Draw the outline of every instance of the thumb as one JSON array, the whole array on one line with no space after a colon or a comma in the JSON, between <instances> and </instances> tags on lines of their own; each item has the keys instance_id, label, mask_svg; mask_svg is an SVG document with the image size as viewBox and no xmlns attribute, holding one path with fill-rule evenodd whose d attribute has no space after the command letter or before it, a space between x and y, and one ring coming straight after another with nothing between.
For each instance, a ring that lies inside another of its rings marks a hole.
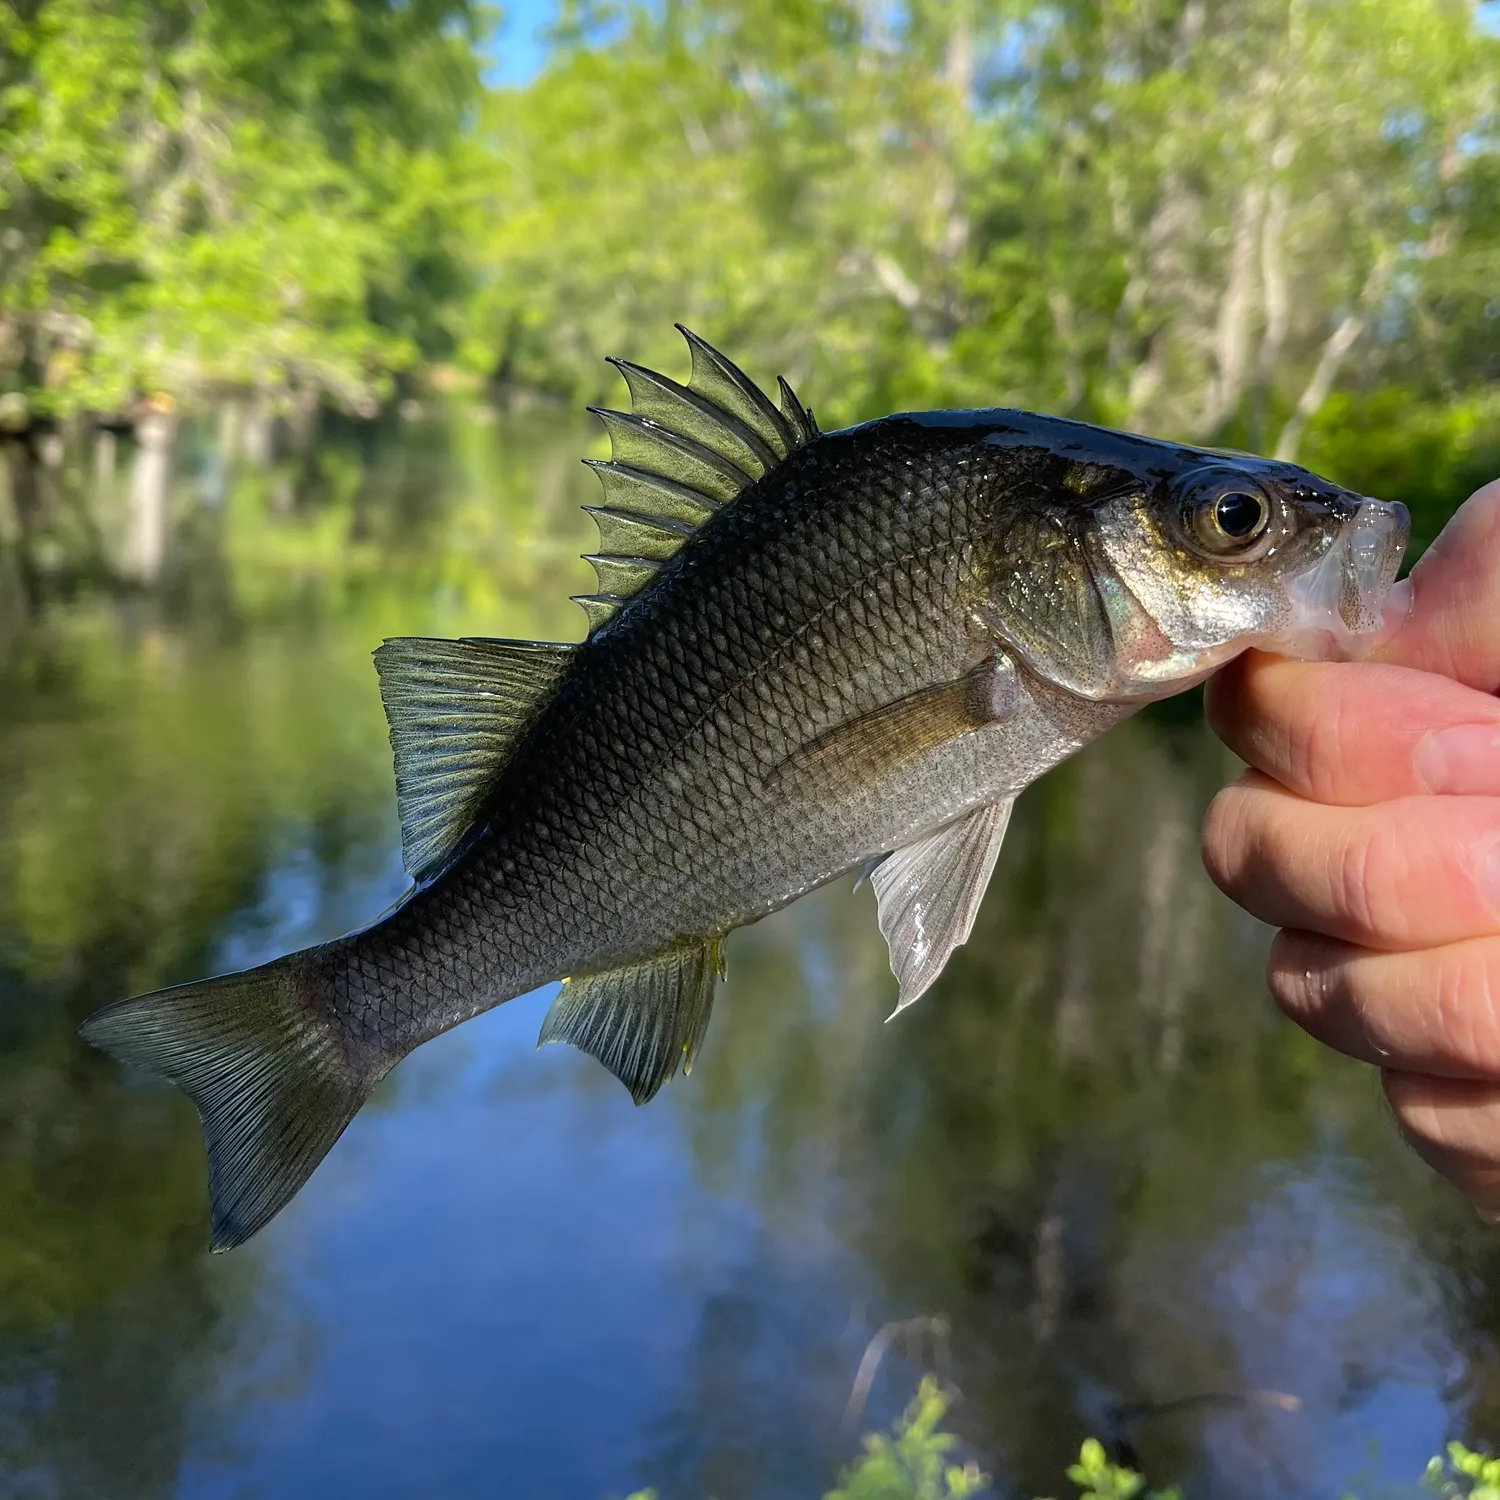
<instances>
[{"instance_id":1,"label":"thumb","mask_svg":"<svg viewBox=\"0 0 1500 1500\"><path fill-rule=\"evenodd\" d=\"M1405 618L1373 653L1376 660L1438 673L1491 694L1500 689L1500 483L1499 479L1476 492L1459 509L1414 568L1409 579L1392 587L1386 607L1387 619L1405 609Z\"/></svg>"}]
</instances>

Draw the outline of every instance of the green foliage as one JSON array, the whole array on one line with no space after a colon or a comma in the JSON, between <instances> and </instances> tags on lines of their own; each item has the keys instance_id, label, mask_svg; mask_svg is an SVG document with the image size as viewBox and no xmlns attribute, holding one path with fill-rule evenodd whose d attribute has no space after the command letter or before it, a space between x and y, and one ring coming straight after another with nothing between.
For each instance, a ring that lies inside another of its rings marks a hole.
<instances>
[{"instance_id":1,"label":"green foliage","mask_svg":"<svg viewBox=\"0 0 1500 1500\"><path fill-rule=\"evenodd\" d=\"M974 1463L952 1464L949 1455L957 1440L939 1427L951 1401L934 1380L926 1376L908 1408L889 1434L868 1434L863 1440L864 1452L841 1477L839 1484L824 1500L960 1500L980 1493L988 1482Z\"/></svg>"},{"instance_id":2,"label":"green foliage","mask_svg":"<svg viewBox=\"0 0 1500 1500\"><path fill-rule=\"evenodd\" d=\"M1110 1462L1102 1445L1095 1439L1087 1439L1081 1446L1079 1460L1067 1469L1067 1476L1079 1490L1079 1500L1154 1500L1179 1500L1176 1488L1144 1494L1146 1481L1140 1474Z\"/></svg>"},{"instance_id":3,"label":"green foliage","mask_svg":"<svg viewBox=\"0 0 1500 1500\"><path fill-rule=\"evenodd\" d=\"M1446 400L1426 396L1412 387L1390 385L1363 392L1333 392L1309 430L1301 458L1313 468L1364 493L1401 499L1412 509L1414 521L1413 557L1434 538L1457 500L1500 473L1500 387L1482 387Z\"/></svg>"},{"instance_id":4,"label":"green foliage","mask_svg":"<svg viewBox=\"0 0 1500 1500\"><path fill-rule=\"evenodd\" d=\"M1429 1463L1423 1486L1446 1499L1464 1497L1468 1500L1500 1500L1500 1460L1483 1452L1472 1450L1457 1441L1448 1443L1445 1457L1434 1457Z\"/></svg>"},{"instance_id":5,"label":"green foliage","mask_svg":"<svg viewBox=\"0 0 1500 1500\"><path fill-rule=\"evenodd\" d=\"M478 296L467 353L509 379L599 395L601 355L621 349L664 358L673 317L695 322L760 368L787 368L835 423L909 405L1024 403L1177 434L1295 450L1332 388L1399 383L1442 403L1496 379L1486 340L1499 220L1492 139L1496 47L1457 0L1238 0L1210 7L1160 0L1038 6L989 0L890 7L767 0L681 0L669 6L573 7L545 71L531 86L494 95L485 114L503 209L481 252L492 273Z\"/></svg>"},{"instance_id":6,"label":"green foliage","mask_svg":"<svg viewBox=\"0 0 1500 1500\"><path fill-rule=\"evenodd\" d=\"M951 1402L934 1380L925 1376L915 1397L889 1434L872 1432L862 1439L863 1452L842 1475L838 1487L825 1495L824 1500L959 1500L984 1493L990 1480L972 1462L957 1467L947 1458L957 1441L939 1426ZM1076 1500L1182 1500L1177 1487L1148 1491L1146 1478L1131 1469L1112 1463L1097 1438L1083 1441L1078 1458L1065 1472L1077 1492ZM1421 1488L1446 1500L1500 1500L1500 1459L1451 1441L1444 1455L1430 1459ZM639 1490L626 1500L656 1500L655 1490Z\"/></svg>"},{"instance_id":7,"label":"green foliage","mask_svg":"<svg viewBox=\"0 0 1500 1500\"><path fill-rule=\"evenodd\" d=\"M194 5L182 0L46 0L4 12L0 24L0 387L8 396L8 425L81 407L112 411L144 391L187 393L232 385L327 390L355 406L420 355L448 347L436 294L452 281L459 218L433 213L461 174L461 122L477 88L476 16L468 0L238 0Z\"/></svg>"},{"instance_id":8,"label":"green foliage","mask_svg":"<svg viewBox=\"0 0 1500 1500\"><path fill-rule=\"evenodd\" d=\"M483 87L487 12L478 0L38 0L0 10L0 427L81 410L116 410L145 392L312 391L365 411L405 372L443 361L512 386L597 398L609 388L602 355L677 361L670 323L694 323L761 373L782 369L817 397L826 426L908 406L1022 404L1173 434L1324 459L1436 514L1493 462L1500 230L1496 41L1462 0L1064 0L920 0L900 7L835 0L685 0L563 5L540 76L522 87Z\"/></svg>"}]
</instances>

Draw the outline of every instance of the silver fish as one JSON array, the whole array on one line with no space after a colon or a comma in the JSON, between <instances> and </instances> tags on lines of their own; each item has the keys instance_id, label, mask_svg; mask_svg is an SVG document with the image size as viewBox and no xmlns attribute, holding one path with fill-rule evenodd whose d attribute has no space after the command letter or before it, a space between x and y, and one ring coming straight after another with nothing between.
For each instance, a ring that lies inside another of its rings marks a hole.
<instances>
[{"instance_id":1,"label":"silver fish","mask_svg":"<svg viewBox=\"0 0 1500 1500\"><path fill-rule=\"evenodd\" d=\"M410 1050L464 1020L553 979L565 979L540 1035L593 1053L644 1103L700 1050L729 933L846 872L868 866L903 1010L925 992L969 933L1019 791L1144 703L1187 689L1250 645L1328 658L1357 653L1375 630L1409 532L1404 508L1355 495L1290 464L1218 453L1013 410L900 414L824 435L783 379L775 404L730 361L683 329L692 357L687 385L620 360L633 411L600 411L613 456L594 465L604 485L587 640L578 645L497 640L389 640L374 653L393 744L405 863L416 884L401 904L368 929L262 967L119 1002L90 1017L82 1035L123 1061L170 1077L198 1105L209 1154L213 1249L241 1244L303 1185L377 1082Z\"/></svg>"}]
</instances>

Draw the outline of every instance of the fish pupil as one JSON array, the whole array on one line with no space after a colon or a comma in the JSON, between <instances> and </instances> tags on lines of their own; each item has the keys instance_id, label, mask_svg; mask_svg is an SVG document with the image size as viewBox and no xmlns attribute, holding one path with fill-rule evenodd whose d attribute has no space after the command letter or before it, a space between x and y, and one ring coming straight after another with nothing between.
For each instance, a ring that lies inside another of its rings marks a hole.
<instances>
[{"instance_id":1,"label":"fish pupil","mask_svg":"<svg viewBox=\"0 0 1500 1500\"><path fill-rule=\"evenodd\" d=\"M1225 536L1238 540L1249 538L1262 524L1264 512L1263 502L1256 496L1243 492L1232 492L1219 497L1215 506L1215 522Z\"/></svg>"}]
</instances>

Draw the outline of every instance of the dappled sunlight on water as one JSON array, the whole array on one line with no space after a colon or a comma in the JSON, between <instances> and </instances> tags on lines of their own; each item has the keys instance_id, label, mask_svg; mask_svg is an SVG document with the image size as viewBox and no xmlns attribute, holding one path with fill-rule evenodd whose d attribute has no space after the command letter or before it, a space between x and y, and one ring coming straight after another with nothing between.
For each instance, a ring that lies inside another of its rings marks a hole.
<instances>
[{"instance_id":1,"label":"dappled sunlight on water","mask_svg":"<svg viewBox=\"0 0 1500 1500\"><path fill-rule=\"evenodd\" d=\"M0 609L0 1497L607 1496L649 1483L670 1498L819 1495L856 1442L841 1420L861 1353L885 1323L941 1315L949 1335L894 1349L878 1371L862 1421L888 1420L928 1364L963 1392L951 1420L1003 1491L1048 1492L1087 1431L1133 1448L1158 1483L1181 1479L1193 1495L1317 1495L1414 1476L1447 1436L1500 1434L1500 1246L1397 1145L1370 1076L1316 1048L1275 1016L1258 979L1265 934L1218 899L1196 864L1196 820L1229 766L1187 706L1123 728L1023 798L974 938L924 1003L885 1026L894 998L869 894L842 882L729 941L729 978L697 1069L643 1111L590 1059L533 1044L547 996L534 994L444 1036L398 1068L290 1209L245 1251L209 1261L202 1152L190 1105L77 1044L75 1022L113 996L256 961L370 921L403 890L390 770L370 649L396 633L578 635L590 478L575 464L589 434L538 418L482 422L462 413L371 435L337 433L289 469L225 473L205 436L185 442L162 575L153 589L118 592L56 547L35 599Z\"/></svg>"}]
</instances>

